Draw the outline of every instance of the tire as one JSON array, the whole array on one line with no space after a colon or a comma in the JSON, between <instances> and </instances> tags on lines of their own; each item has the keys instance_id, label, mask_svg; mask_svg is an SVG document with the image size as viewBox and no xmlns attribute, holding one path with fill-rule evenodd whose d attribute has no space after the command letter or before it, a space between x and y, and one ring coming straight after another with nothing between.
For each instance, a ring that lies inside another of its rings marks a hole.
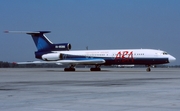
<instances>
[{"instance_id":1,"label":"tire","mask_svg":"<svg viewBox=\"0 0 180 111\"><path fill-rule=\"evenodd\" d=\"M90 68L90 71L101 71L101 68Z\"/></svg>"},{"instance_id":2,"label":"tire","mask_svg":"<svg viewBox=\"0 0 180 111\"><path fill-rule=\"evenodd\" d=\"M75 68L64 68L64 71L75 71Z\"/></svg>"},{"instance_id":3,"label":"tire","mask_svg":"<svg viewBox=\"0 0 180 111\"><path fill-rule=\"evenodd\" d=\"M148 72L152 71L150 70L152 69L148 67L146 70Z\"/></svg>"}]
</instances>

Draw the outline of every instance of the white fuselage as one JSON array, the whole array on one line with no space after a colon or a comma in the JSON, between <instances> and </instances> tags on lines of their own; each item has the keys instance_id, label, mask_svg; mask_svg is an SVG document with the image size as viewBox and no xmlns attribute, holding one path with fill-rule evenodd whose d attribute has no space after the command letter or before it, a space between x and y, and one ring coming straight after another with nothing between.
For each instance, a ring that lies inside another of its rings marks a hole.
<instances>
[{"instance_id":1,"label":"white fuselage","mask_svg":"<svg viewBox=\"0 0 180 111\"><path fill-rule=\"evenodd\" d=\"M52 51L52 53L44 54L42 57L43 60L53 61L58 60L69 60L86 59L84 58L89 59L100 58L105 60L106 62L104 63L109 65L112 64L148 64L161 64L168 63L175 60L175 58L167 53L161 50L147 49L118 49L116 50L90 50L64 51Z\"/></svg>"}]
</instances>

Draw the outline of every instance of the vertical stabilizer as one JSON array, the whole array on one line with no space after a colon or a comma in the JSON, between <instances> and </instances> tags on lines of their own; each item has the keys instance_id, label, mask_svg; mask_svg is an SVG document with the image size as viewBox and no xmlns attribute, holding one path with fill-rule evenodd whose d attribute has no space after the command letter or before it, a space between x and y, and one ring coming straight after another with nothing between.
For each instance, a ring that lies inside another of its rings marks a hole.
<instances>
[{"instance_id":1,"label":"vertical stabilizer","mask_svg":"<svg viewBox=\"0 0 180 111\"><path fill-rule=\"evenodd\" d=\"M53 43L43 34L46 33L50 33L50 31L41 31L37 32L31 32L25 33L31 35L35 44L37 48L38 52L44 51L48 51L51 50L51 47Z\"/></svg>"},{"instance_id":2,"label":"vertical stabilizer","mask_svg":"<svg viewBox=\"0 0 180 111\"><path fill-rule=\"evenodd\" d=\"M25 33L29 35L31 35L32 38L37 48L37 52L35 53L45 53L51 51L67 51L71 49L71 44L67 43L65 43L53 44L45 35L45 33L50 33L50 31L5 31L5 33Z\"/></svg>"}]
</instances>

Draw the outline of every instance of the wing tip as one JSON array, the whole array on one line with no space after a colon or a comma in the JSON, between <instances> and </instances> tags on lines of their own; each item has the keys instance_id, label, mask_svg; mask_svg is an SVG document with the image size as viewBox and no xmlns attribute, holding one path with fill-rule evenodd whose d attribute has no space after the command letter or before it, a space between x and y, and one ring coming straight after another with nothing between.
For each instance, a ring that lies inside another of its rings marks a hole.
<instances>
[{"instance_id":1,"label":"wing tip","mask_svg":"<svg viewBox=\"0 0 180 111\"><path fill-rule=\"evenodd\" d=\"M6 30L2 32L6 33L10 33L9 32L8 30Z\"/></svg>"},{"instance_id":2,"label":"wing tip","mask_svg":"<svg viewBox=\"0 0 180 111\"><path fill-rule=\"evenodd\" d=\"M16 65L17 63L16 62L12 62L12 64Z\"/></svg>"}]
</instances>

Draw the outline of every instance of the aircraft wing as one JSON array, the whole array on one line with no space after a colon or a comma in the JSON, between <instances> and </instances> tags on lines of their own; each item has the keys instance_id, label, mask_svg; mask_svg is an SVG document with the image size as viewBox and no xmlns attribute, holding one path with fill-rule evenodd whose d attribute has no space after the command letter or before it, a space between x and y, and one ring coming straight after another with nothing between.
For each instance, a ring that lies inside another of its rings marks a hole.
<instances>
[{"instance_id":1,"label":"aircraft wing","mask_svg":"<svg viewBox=\"0 0 180 111\"><path fill-rule=\"evenodd\" d=\"M95 64L100 64L105 63L105 60L103 59L87 59L83 60L65 60L51 61L34 61L20 62L15 63L18 64L52 64L65 65L72 64L70 65L74 64L73 65L83 64L81 65Z\"/></svg>"}]
</instances>

